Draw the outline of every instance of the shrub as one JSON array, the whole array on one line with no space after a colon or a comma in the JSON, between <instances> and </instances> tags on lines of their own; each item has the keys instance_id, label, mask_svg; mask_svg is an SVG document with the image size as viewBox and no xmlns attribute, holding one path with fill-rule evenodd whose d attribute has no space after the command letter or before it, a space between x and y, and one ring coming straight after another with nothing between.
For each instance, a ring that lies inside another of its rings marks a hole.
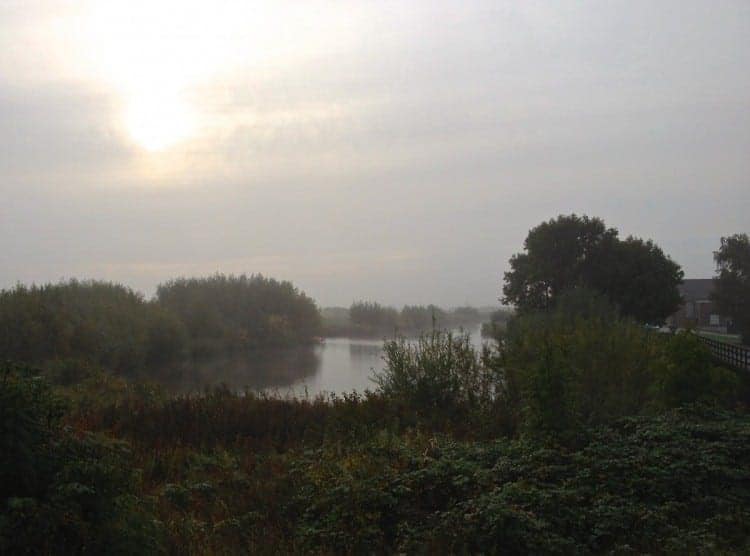
<instances>
[{"instance_id":1,"label":"shrub","mask_svg":"<svg viewBox=\"0 0 750 556\"><path fill-rule=\"evenodd\" d=\"M471 343L469 335L434 331L430 334L421 336L416 342L410 342L402 338L385 342L384 347L385 368L374 377L380 393L387 399L403 404L419 415L426 418L434 425L443 422L459 426L462 422L469 427L487 426L491 428L502 427L502 408L497 395L500 385L498 375L488 351L479 353Z\"/></svg>"},{"instance_id":2,"label":"shrub","mask_svg":"<svg viewBox=\"0 0 750 556\"><path fill-rule=\"evenodd\" d=\"M744 416L716 411L679 411L656 417L627 418L606 427L586 429L579 446L568 450L531 439L460 443L445 437L381 437L337 451L323 448L298 456L294 468L294 501L288 508L303 508L292 532L299 546L309 551L344 553L475 553L506 554L713 553L747 549L750 538L750 488L750 421Z\"/></svg>"},{"instance_id":3,"label":"shrub","mask_svg":"<svg viewBox=\"0 0 750 556\"><path fill-rule=\"evenodd\" d=\"M654 389L657 402L665 407L674 407L698 401L714 401L729 402L736 398L740 384L740 380L736 373L728 369L715 366L708 348L702 343L696 335L688 331L683 331L670 338L663 346L661 358L655 368L655 378Z\"/></svg>"},{"instance_id":4,"label":"shrub","mask_svg":"<svg viewBox=\"0 0 750 556\"><path fill-rule=\"evenodd\" d=\"M517 421L527 432L558 435L572 433L580 427L606 423L622 416L637 414L647 405L652 379L652 366L658 355L659 341L640 325L619 318L615 310L598 295L586 296L585 292L574 292L559 301L553 312L524 315L512 320L500 343L497 364L503 380L505 400Z\"/></svg>"},{"instance_id":5,"label":"shrub","mask_svg":"<svg viewBox=\"0 0 750 556\"><path fill-rule=\"evenodd\" d=\"M149 554L159 551L159 529L145 501L135 495L138 477L132 466L131 452L125 443L86 432L77 432L61 424L63 405L47 383L28 369L5 366L0 372L0 553L74 553Z\"/></svg>"}]
</instances>

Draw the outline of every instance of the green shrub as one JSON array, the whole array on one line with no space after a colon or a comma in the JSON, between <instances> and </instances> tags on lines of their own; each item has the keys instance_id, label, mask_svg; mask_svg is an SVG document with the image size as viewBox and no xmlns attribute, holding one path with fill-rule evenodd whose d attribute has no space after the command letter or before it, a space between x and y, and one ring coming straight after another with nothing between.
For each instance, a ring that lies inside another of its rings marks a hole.
<instances>
[{"instance_id":1,"label":"green shrub","mask_svg":"<svg viewBox=\"0 0 750 556\"><path fill-rule=\"evenodd\" d=\"M747 549L750 538L750 423L746 416L713 411L682 410L657 417L628 418L607 427L585 429L580 446L573 449L555 448L535 439L461 443L445 437L380 437L339 450L323 448L295 457L294 498L288 517L299 516L293 533L299 547L309 551L344 553L477 553L500 554L705 553Z\"/></svg>"},{"instance_id":2,"label":"green shrub","mask_svg":"<svg viewBox=\"0 0 750 556\"><path fill-rule=\"evenodd\" d=\"M431 334L422 336L414 343L402 338L385 342L384 347L385 368L375 376L379 391L386 399L405 405L419 415L426 418L434 425L440 422L458 424L463 421L469 426L480 426L484 424L499 430L501 424L502 409L498 399L499 378L488 352L479 353L472 345L468 334L455 335L434 330Z\"/></svg>"},{"instance_id":3,"label":"green shrub","mask_svg":"<svg viewBox=\"0 0 750 556\"><path fill-rule=\"evenodd\" d=\"M663 346L662 355L655 368L655 378L654 389L657 402L666 407L673 407L698 401L717 401L727 403L736 399L741 380L734 371L714 365L710 352L695 334L685 331L672 336Z\"/></svg>"},{"instance_id":4,"label":"green shrub","mask_svg":"<svg viewBox=\"0 0 750 556\"><path fill-rule=\"evenodd\" d=\"M623 416L637 414L647 405L653 377L652 367L659 353L659 340L644 327L618 317L615 310L599 296L586 296L585 292L574 292L568 297L563 297L554 311L520 316L512 320L501 340L496 364L503 379L505 402L516 416L516 421L526 432L558 435L571 434L581 427L606 423Z\"/></svg>"},{"instance_id":5,"label":"green shrub","mask_svg":"<svg viewBox=\"0 0 750 556\"><path fill-rule=\"evenodd\" d=\"M0 554L18 553L71 554L77 553L146 554L159 552L159 528L148 508L148 504L136 495L138 476L132 466L132 454L125 443L86 432L78 432L61 424L62 404L46 382L27 369L4 367L0 372L0 528Z\"/></svg>"}]
</instances>

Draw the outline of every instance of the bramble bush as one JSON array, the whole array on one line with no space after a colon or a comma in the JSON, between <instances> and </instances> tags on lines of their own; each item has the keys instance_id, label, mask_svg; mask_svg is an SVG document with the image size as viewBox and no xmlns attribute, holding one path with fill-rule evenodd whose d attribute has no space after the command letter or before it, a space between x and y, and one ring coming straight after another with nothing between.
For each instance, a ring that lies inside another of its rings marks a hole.
<instances>
[{"instance_id":1,"label":"bramble bush","mask_svg":"<svg viewBox=\"0 0 750 556\"><path fill-rule=\"evenodd\" d=\"M82 552L120 554L146 554L159 552L160 529L149 510L147 501L137 495L138 474L132 466L132 454L126 443L85 431L77 431L62 424L64 404L45 380L29 369L5 366L0 371L0 510L0 553L78 554Z\"/></svg>"}]
</instances>

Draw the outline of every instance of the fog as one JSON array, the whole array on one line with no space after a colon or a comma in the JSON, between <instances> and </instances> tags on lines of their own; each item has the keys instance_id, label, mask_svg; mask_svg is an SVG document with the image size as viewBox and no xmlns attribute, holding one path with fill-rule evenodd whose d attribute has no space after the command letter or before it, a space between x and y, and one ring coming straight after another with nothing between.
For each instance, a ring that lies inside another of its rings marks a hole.
<instances>
[{"instance_id":1,"label":"fog","mask_svg":"<svg viewBox=\"0 0 750 556\"><path fill-rule=\"evenodd\" d=\"M509 256L519 250L529 228L560 213L597 215L626 235L652 238L684 268L687 277L710 277L720 236L747 230L750 201L750 3L727 1L309 3L304 9L287 3L237 5L202 2L129 3L120 9L107 3L3 2L0 9L0 287L72 277L102 278L126 283L150 295L158 283L174 276L228 272L261 273L292 281L322 305L345 305L363 297L388 303L491 304L498 299Z\"/></svg>"}]
</instances>

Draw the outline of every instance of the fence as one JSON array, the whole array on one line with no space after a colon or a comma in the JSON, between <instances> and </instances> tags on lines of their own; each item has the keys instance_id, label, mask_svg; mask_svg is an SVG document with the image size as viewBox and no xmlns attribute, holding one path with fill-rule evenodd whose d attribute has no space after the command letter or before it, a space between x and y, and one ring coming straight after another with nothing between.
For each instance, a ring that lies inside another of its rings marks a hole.
<instances>
[{"instance_id":1,"label":"fence","mask_svg":"<svg viewBox=\"0 0 750 556\"><path fill-rule=\"evenodd\" d=\"M709 349L716 360L741 370L746 370L750 371L750 348L719 341L703 336L698 335L698 337Z\"/></svg>"}]
</instances>

